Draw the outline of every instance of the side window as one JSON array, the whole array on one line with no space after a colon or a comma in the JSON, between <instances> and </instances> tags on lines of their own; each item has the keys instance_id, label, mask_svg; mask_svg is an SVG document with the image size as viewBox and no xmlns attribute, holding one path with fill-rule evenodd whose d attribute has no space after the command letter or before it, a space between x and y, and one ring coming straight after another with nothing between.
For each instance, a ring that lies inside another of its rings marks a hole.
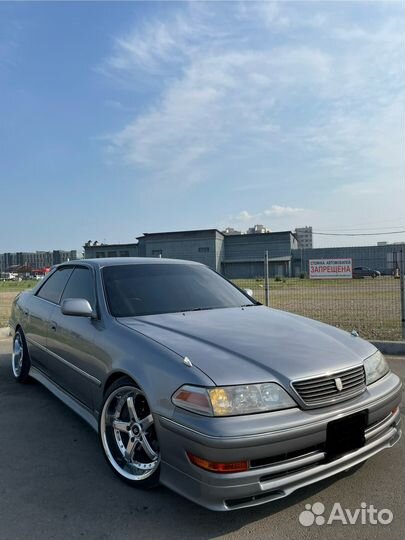
<instances>
[{"instance_id":1,"label":"side window","mask_svg":"<svg viewBox=\"0 0 405 540\"><path fill-rule=\"evenodd\" d=\"M83 298L88 300L94 310L95 304L95 297L93 277L92 273L88 268L77 267L74 270L63 293L61 301L68 298Z\"/></svg>"},{"instance_id":2,"label":"side window","mask_svg":"<svg viewBox=\"0 0 405 540\"><path fill-rule=\"evenodd\" d=\"M72 273L73 268L62 268L58 270L49 277L41 288L37 294L37 296L44 299L57 304L60 300L63 290L68 280Z\"/></svg>"}]
</instances>

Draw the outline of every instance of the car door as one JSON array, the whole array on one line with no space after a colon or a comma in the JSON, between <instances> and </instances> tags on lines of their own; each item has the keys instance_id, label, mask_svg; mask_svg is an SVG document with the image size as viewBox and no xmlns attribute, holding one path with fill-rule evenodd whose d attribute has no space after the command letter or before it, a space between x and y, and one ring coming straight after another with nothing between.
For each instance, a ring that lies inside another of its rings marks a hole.
<instances>
[{"instance_id":1,"label":"car door","mask_svg":"<svg viewBox=\"0 0 405 540\"><path fill-rule=\"evenodd\" d=\"M72 316L64 315L61 310L61 304L65 298L82 298L87 299L95 312L97 307L94 276L93 270L89 267L83 266L76 266L64 290L60 300L60 304L56 306L51 314L50 327L48 335L47 346L53 355L52 372L52 377L62 388L89 408L92 408L94 391L100 383L98 377L100 373L100 356L95 345L99 322L89 317Z\"/></svg>"},{"instance_id":2,"label":"car door","mask_svg":"<svg viewBox=\"0 0 405 540\"><path fill-rule=\"evenodd\" d=\"M47 347L47 340L51 313L60 300L63 291L73 270L73 267L62 267L54 272L45 280L43 284L38 290L30 299L26 306L24 315L26 319L25 324L23 329L26 337L32 362L34 366L38 368L47 375L51 375L49 369L52 364L52 358Z\"/></svg>"}]
</instances>

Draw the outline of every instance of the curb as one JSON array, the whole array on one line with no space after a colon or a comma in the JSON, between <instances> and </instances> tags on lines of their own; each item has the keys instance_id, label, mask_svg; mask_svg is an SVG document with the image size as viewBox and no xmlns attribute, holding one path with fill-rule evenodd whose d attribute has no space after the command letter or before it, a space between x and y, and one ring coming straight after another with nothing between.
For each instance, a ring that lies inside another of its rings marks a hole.
<instances>
[{"instance_id":1,"label":"curb","mask_svg":"<svg viewBox=\"0 0 405 540\"><path fill-rule=\"evenodd\" d=\"M377 347L383 354L390 355L398 355L405 356L405 341L372 341L371 343Z\"/></svg>"},{"instance_id":2,"label":"curb","mask_svg":"<svg viewBox=\"0 0 405 540\"><path fill-rule=\"evenodd\" d=\"M0 328L0 340L6 339L10 337L11 336L11 332L9 327L4 327L6 328Z\"/></svg>"}]
</instances>

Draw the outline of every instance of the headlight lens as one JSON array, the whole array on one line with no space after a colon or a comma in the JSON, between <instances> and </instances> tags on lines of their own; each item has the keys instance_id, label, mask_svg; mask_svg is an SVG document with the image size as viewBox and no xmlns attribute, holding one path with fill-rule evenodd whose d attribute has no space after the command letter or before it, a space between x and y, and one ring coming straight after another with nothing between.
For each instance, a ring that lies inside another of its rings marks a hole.
<instances>
[{"instance_id":1,"label":"headlight lens","mask_svg":"<svg viewBox=\"0 0 405 540\"><path fill-rule=\"evenodd\" d=\"M275 383L258 384L207 388L196 387L189 385L182 386L179 390L176 391L172 398L173 403L177 406L197 413L212 416L232 416L266 412L289 408L297 406L294 401L282 387Z\"/></svg>"},{"instance_id":2,"label":"headlight lens","mask_svg":"<svg viewBox=\"0 0 405 540\"><path fill-rule=\"evenodd\" d=\"M368 385L373 383L381 378L389 372L389 367L382 354L380 351L376 351L375 353L364 361L364 365L366 376L366 384Z\"/></svg>"}]
</instances>

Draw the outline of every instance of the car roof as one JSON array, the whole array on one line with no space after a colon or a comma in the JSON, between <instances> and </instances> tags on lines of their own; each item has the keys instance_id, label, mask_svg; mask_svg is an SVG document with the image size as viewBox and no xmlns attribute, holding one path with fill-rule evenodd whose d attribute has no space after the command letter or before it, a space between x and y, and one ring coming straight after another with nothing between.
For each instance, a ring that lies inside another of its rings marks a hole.
<instances>
[{"instance_id":1,"label":"car roof","mask_svg":"<svg viewBox=\"0 0 405 540\"><path fill-rule=\"evenodd\" d=\"M109 258L79 259L67 262L57 266L60 267L68 265L73 265L88 264L94 267L100 268L110 266L141 264L172 264L195 265L201 265L201 263L186 260L162 258L150 257L111 257Z\"/></svg>"}]
</instances>

